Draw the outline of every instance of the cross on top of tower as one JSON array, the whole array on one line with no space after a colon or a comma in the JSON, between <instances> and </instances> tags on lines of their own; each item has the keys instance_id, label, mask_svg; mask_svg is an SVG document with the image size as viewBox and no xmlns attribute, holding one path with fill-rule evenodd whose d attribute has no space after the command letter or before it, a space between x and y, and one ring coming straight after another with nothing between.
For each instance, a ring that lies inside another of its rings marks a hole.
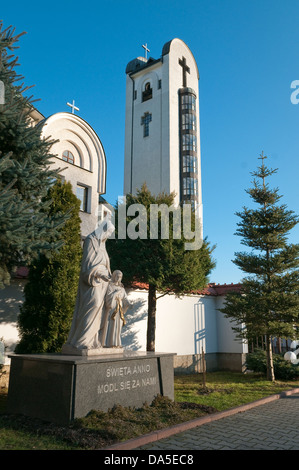
<instances>
[{"instance_id":1,"label":"cross on top of tower","mask_svg":"<svg viewBox=\"0 0 299 470\"><path fill-rule=\"evenodd\" d=\"M187 85L187 78L186 73L187 71L190 75L190 70L189 65L188 67L186 63L186 59L185 57L181 57L183 58L178 60L179 64L182 68L183 80L183 87L186 87Z\"/></svg>"},{"instance_id":2,"label":"cross on top of tower","mask_svg":"<svg viewBox=\"0 0 299 470\"><path fill-rule=\"evenodd\" d=\"M147 52L151 52L150 51L147 46L147 42L146 44L141 46L144 48L145 52L145 58L147 58Z\"/></svg>"},{"instance_id":3,"label":"cross on top of tower","mask_svg":"<svg viewBox=\"0 0 299 470\"><path fill-rule=\"evenodd\" d=\"M74 114L74 110L80 111L79 110L79 108L74 105L75 101L73 100L72 104L71 104L67 102L66 104L70 107L72 108L72 114Z\"/></svg>"}]
</instances>

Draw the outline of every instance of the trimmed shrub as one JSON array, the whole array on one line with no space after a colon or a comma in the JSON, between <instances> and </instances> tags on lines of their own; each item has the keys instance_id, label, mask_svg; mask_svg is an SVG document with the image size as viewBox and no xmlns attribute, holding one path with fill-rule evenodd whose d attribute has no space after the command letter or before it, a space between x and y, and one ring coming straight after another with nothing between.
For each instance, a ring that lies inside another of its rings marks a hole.
<instances>
[{"instance_id":1,"label":"trimmed shrub","mask_svg":"<svg viewBox=\"0 0 299 470\"><path fill-rule=\"evenodd\" d=\"M281 380L294 380L299 378L299 366L285 360L284 359L283 355L277 354L273 354L273 362L275 375L276 379ZM248 369L265 374L266 376L267 370L267 361L266 352L260 349L258 349L251 353L247 354L246 363Z\"/></svg>"}]
</instances>

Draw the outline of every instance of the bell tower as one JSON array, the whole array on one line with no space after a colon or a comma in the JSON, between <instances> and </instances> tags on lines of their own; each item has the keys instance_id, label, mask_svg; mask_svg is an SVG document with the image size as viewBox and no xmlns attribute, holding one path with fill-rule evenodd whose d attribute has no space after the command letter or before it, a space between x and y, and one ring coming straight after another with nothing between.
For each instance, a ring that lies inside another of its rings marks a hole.
<instances>
[{"instance_id":1,"label":"bell tower","mask_svg":"<svg viewBox=\"0 0 299 470\"><path fill-rule=\"evenodd\" d=\"M188 46L181 40L176 38L166 43L163 48L160 59L147 58L148 49L146 46L146 57L139 57L129 62L126 68L126 106L124 194L135 193L145 182L152 193L157 194L163 191L169 193L176 192L175 204L191 203L202 217L199 108L199 96L198 87L199 75L197 65L193 55Z\"/></svg>"}]
</instances>

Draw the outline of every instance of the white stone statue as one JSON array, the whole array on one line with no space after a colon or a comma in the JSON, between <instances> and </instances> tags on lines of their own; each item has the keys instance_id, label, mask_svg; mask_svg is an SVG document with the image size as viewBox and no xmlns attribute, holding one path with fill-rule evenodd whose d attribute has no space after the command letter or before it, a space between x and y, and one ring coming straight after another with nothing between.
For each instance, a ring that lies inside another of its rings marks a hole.
<instances>
[{"instance_id":1,"label":"white stone statue","mask_svg":"<svg viewBox=\"0 0 299 470\"><path fill-rule=\"evenodd\" d=\"M94 232L87 236L84 242L83 254L77 296L72 323L66 344L62 348L62 353L69 354L79 354L84 355L93 354L97 354L104 345L102 343L105 332L105 325L102 318L103 312L105 295L108 287L108 283L111 278L110 263L105 244L107 239L111 236L114 231L114 227L109 219L105 220Z\"/></svg>"},{"instance_id":2,"label":"white stone statue","mask_svg":"<svg viewBox=\"0 0 299 470\"><path fill-rule=\"evenodd\" d=\"M114 347L121 348L121 333L123 325L126 323L124 316L131 304L128 299L126 292L122 283L122 279L123 275L121 271L117 270L113 272L111 280L109 283L105 298L105 323L107 326L107 331L105 345L110 348Z\"/></svg>"}]
</instances>

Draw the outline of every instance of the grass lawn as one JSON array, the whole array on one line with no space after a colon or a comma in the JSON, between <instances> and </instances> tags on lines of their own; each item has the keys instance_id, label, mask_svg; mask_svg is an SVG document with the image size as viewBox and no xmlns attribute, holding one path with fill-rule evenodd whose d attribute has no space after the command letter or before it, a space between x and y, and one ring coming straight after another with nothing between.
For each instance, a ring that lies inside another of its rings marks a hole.
<instances>
[{"instance_id":1,"label":"grass lawn","mask_svg":"<svg viewBox=\"0 0 299 470\"><path fill-rule=\"evenodd\" d=\"M28 450L32 449L43 450L100 449L117 442L135 437L182 422L214 412L221 411L254 401L273 394L299 386L299 381L286 382L278 381L274 383L268 382L262 375L222 372L207 373L205 387L203 385L202 374L197 374L175 377L175 399L173 403L168 398L158 397L152 404L136 409L125 408L118 406L106 413L99 411L92 411L87 417L76 420L68 426L64 427L20 416L12 416L5 414L7 389L1 389L0 394L0 450Z\"/></svg>"},{"instance_id":2,"label":"grass lawn","mask_svg":"<svg viewBox=\"0 0 299 470\"><path fill-rule=\"evenodd\" d=\"M215 372L213 373L207 373L205 387L203 385L202 374L197 374L185 376L177 376L175 379L175 400L179 402L183 401L199 403L203 405L207 405L214 408L218 411L222 411L254 401L293 388L299 387L299 381L276 381L273 383L265 379L264 375L258 374L247 374L228 372Z\"/></svg>"}]
</instances>

